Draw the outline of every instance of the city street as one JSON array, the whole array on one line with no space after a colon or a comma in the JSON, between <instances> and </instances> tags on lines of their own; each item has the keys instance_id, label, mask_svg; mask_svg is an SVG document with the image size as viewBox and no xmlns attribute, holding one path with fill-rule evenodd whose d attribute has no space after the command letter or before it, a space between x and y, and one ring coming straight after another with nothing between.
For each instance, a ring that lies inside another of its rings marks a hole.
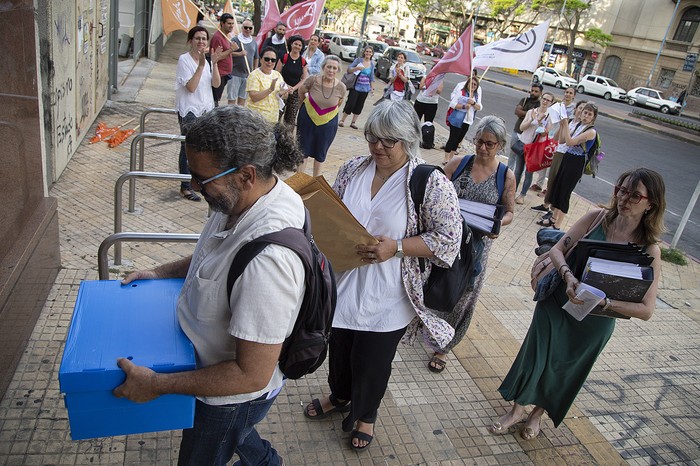
<instances>
[{"instance_id":1,"label":"city street","mask_svg":"<svg viewBox=\"0 0 700 466\"><path fill-rule=\"evenodd\" d=\"M625 170L640 166L645 166L656 170L663 175L666 183L666 196L667 204L665 221L668 232L662 238L670 243L696 186L700 178L700 165L697 160L698 146L665 135L651 132L644 128L635 126L601 115L597 120L597 125L600 130L605 158L601 163L598 177L584 176L574 192L595 203L605 203L608 199L617 176ZM484 110L476 114L477 120L484 115L497 115L504 118L510 133L516 121L514 110L516 103L527 93L485 80L481 81ZM700 206L695 206L677 247L695 258L700 258ZM449 73L445 78L444 90L441 96L436 123L443 125L452 89L465 77ZM530 84L528 79L499 72L487 71L486 78L524 89ZM603 113L609 110L628 113L632 108L624 102L607 101L602 98L586 95L585 99L595 102ZM553 93L556 97L561 98L563 91L552 86L545 86L545 90ZM425 57L426 62L432 63L431 57ZM471 130L466 137L473 135ZM577 100L583 97L577 94Z\"/></svg>"}]
</instances>

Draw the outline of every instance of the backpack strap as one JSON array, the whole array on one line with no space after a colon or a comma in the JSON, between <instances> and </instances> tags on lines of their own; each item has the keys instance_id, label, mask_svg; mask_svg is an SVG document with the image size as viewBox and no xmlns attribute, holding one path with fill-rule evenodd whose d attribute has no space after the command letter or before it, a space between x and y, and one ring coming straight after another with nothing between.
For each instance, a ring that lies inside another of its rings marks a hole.
<instances>
[{"instance_id":1,"label":"backpack strap","mask_svg":"<svg viewBox=\"0 0 700 466\"><path fill-rule=\"evenodd\" d=\"M507 166L499 161L498 169L497 167L496 182L498 191L498 195L499 203L502 204L502 198L504 190L507 171ZM474 161L474 155L470 155L464 157L451 177L452 182L460 177L468 165Z\"/></svg>"},{"instance_id":2,"label":"backpack strap","mask_svg":"<svg viewBox=\"0 0 700 466\"><path fill-rule=\"evenodd\" d=\"M306 60L302 55L301 60L302 64L302 68L306 66L307 65L307 61Z\"/></svg>"},{"instance_id":3,"label":"backpack strap","mask_svg":"<svg viewBox=\"0 0 700 466\"><path fill-rule=\"evenodd\" d=\"M286 53L285 53L282 60L283 64L286 64L287 63L288 55L290 54Z\"/></svg>"},{"instance_id":4,"label":"backpack strap","mask_svg":"<svg viewBox=\"0 0 700 466\"><path fill-rule=\"evenodd\" d=\"M421 232L420 210L424 200L425 192L427 183L433 171L438 170L444 173L441 167L425 164L421 164L416 167L411 175L409 182L409 189L414 205L418 221L418 227L419 235ZM423 272L425 268L423 258L419 258L419 261L421 272Z\"/></svg>"},{"instance_id":5,"label":"backpack strap","mask_svg":"<svg viewBox=\"0 0 700 466\"><path fill-rule=\"evenodd\" d=\"M457 168L453 174L450 180L451 181L458 179L466 168L468 164L472 161L474 156L472 155L468 155L470 156L464 156L461 161Z\"/></svg>"}]
</instances>

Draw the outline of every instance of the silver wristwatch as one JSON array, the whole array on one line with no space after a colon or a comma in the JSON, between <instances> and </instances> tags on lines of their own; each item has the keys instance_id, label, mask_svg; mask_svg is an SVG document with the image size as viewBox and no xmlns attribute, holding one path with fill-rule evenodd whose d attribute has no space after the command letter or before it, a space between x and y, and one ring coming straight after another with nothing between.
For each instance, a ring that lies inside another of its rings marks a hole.
<instances>
[{"instance_id":1,"label":"silver wristwatch","mask_svg":"<svg viewBox=\"0 0 700 466\"><path fill-rule=\"evenodd\" d=\"M394 257L401 258L405 257L404 256L404 254L402 244L402 240L400 239L397 240L397 250L395 254L394 253Z\"/></svg>"}]
</instances>

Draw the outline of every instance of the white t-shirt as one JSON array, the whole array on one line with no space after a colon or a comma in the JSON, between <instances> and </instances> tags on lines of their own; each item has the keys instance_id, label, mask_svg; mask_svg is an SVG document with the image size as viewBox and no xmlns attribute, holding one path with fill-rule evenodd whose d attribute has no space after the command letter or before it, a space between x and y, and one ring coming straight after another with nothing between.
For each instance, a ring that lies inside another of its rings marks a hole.
<instances>
[{"instance_id":1,"label":"white t-shirt","mask_svg":"<svg viewBox=\"0 0 700 466\"><path fill-rule=\"evenodd\" d=\"M192 112L196 117L200 116L214 108L214 103L212 89L212 75L211 66L208 62L204 67L198 85L195 92L188 91L186 87L187 82L194 76L198 66L198 62L193 59L189 52L179 56L176 72L176 107L180 116L185 117L188 112Z\"/></svg>"},{"instance_id":2,"label":"white t-shirt","mask_svg":"<svg viewBox=\"0 0 700 466\"><path fill-rule=\"evenodd\" d=\"M251 261L234 284L229 301L227 286L228 271L235 255L244 244L257 237L291 226L303 228L305 213L301 198L284 182L277 180L275 187L242 215L230 230L224 229L229 215L214 213L209 219L196 246L187 276L178 300L177 313L181 327L195 347L198 369L236 358L235 338L263 344L280 344L291 334L304 296L305 271L300 258L290 249L276 245L269 245ZM283 387L283 375L277 365L267 386L258 392L218 397L198 397L205 403L215 405L246 402L258 398L264 393Z\"/></svg>"},{"instance_id":3,"label":"white t-shirt","mask_svg":"<svg viewBox=\"0 0 700 466\"><path fill-rule=\"evenodd\" d=\"M475 114L477 110L481 110L483 109L482 98L482 92L481 87L478 87L474 99L479 106L478 109L474 106L470 106L467 111L464 119L463 123L470 125L473 123ZM466 80L457 84L453 90L451 96L450 107L454 109L456 105L458 105L460 98L464 97L462 94L462 90L466 84Z\"/></svg>"},{"instance_id":4,"label":"white t-shirt","mask_svg":"<svg viewBox=\"0 0 700 466\"><path fill-rule=\"evenodd\" d=\"M398 330L408 325L417 314L402 283L401 268L401 259L393 257L385 261L375 264L370 264L337 274L338 299L333 323L333 327L364 331L387 332ZM365 170L352 179L345 190L343 201L360 223L374 236L382 235L397 239L403 238L407 228L407 216L408 202L406 196L406 181L408 170L408 164L397 171L387 180L372 200L370 191L377 164L372 161Z\"/></svg>"}]
</instances>

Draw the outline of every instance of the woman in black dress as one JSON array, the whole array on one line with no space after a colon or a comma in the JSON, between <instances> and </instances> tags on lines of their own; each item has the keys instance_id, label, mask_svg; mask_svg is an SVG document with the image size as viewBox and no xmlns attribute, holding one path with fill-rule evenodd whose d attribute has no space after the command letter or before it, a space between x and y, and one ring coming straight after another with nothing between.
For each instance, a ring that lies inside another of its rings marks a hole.
<instances>
[{"instance_id":1,"label":"woman in black dress","mask_svg":"<svg viewBox=\"0 0 700 466\"><path fill-rule=\"evenodd\" d=\"M308 75L306 60L301 56L304 48L304 41L301 36L295 35L288 40L288 48L290 52L286 54L278 61L276 70L280 72L289 92L283 114L284 116L284 122L290 125L295 125L299 106L299 98L298 89L306 79Z\"/></svg>"}]
</instances>

